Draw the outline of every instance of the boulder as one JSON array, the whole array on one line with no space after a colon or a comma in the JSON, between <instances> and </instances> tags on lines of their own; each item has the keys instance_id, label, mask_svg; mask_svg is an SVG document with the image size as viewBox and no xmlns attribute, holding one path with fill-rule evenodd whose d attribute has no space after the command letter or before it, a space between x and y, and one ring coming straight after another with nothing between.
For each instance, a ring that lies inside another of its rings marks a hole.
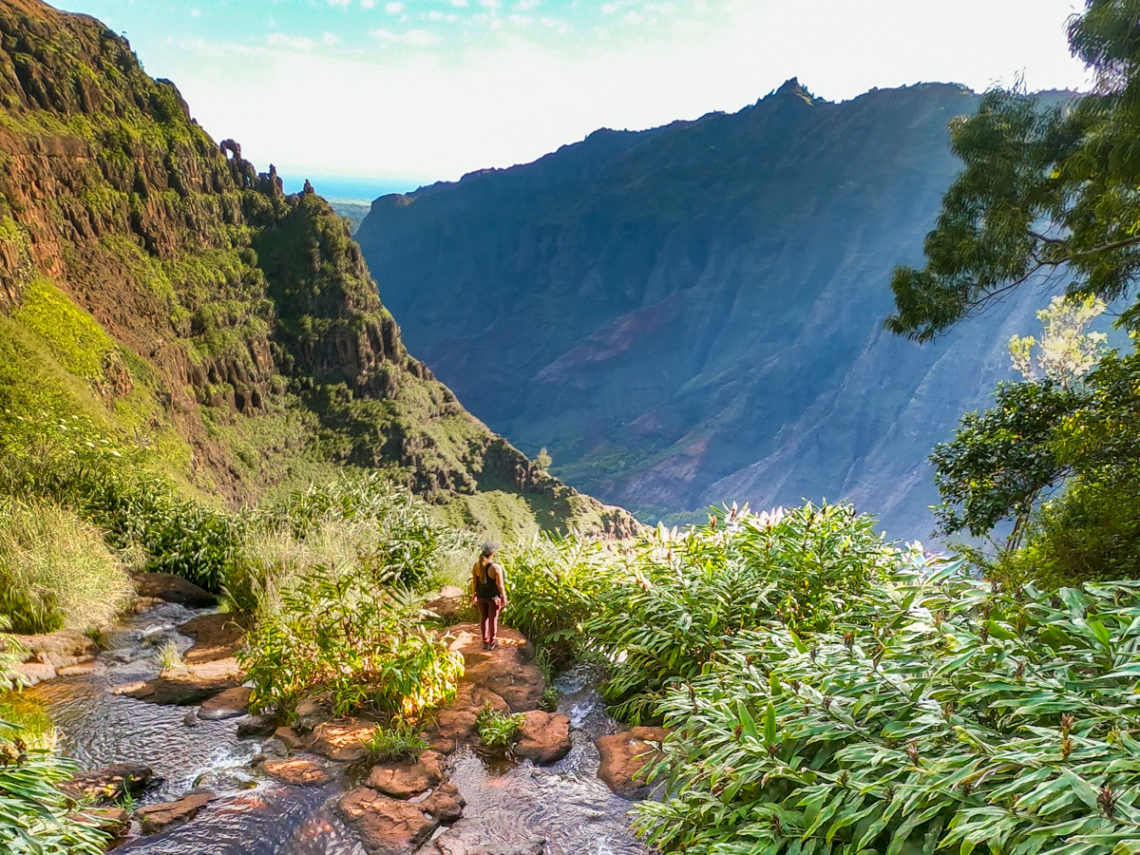
<instances>
[{"instance_id":1,"label":"boulder","mask_svg":"<svg viewBox=\"0 0 1140 855\"><path fill-rule=\"evenodd\" d=\"M420 807L441 823L446 825L456 822L462 815L466 802L456 786L450 783L445 783L436 788L427 799L420 803Z\"/></svg>"},{"instance_id":2,"label":"boulder","mask_svg":"<svg viewBox=\"0 0 1140 855\"><path fill-rule=\"evenodd\" d=\"M272 777L286 784L296 786L322 786L333 780L333 775L327 770L312 760L301 758L293 758L284 760L266 761L263 765L264 772Z\"/></svg>"},{"instance_id":3,"label":"boulder","mask_svg":"<svg viewBox=\"0 0 1140 855\"><path fill-rule=\"evenodd\" d=\"M228 657L188 665L180 669L150 680L126 684L113 688L114 693L161 705L197 705L225 691L239 686L244 679L244 675L235 659Z\"/></svg>"},{"instance_id":4,"label":"boulder","mask_svg":"<svg viewBox=\"0 0 1140 855\"><path fill-rule=\"evenodd\" d=\"M22 682L28 686L34 686L41 682L57 678L57 669L51 665L35 662L26 662L14 666L14 671L22 677Z\"/></svg>"},{"instance_id":5,"label":"boulder","mask_svg":"<svg viewBox=\"0 0 1140 855\"><path fill-rule=\"evenodd\" d=\"M85 676L94 672L97 666L95 660L60 667L55 670L58 677Z\"/></svg>"},{"instance_id":6,"label":"boulder","mask_svg":"<svg viewBox=\"0 0 1140 855\"><path fill-rule=\"evenodd\" d=\"M290 751L298 750L304 747L305 740L291 728L286 726L276 728L272 735L282 743Z\"/></svg>"},{"instance_id":7,"label":"boulder","mask_svg":"<svg viewBox=\"0 0 1140 855\"><path fill-rule=\"evenodd\" d=\"M176 575L165 573L143 573L131 574L138 597L156 599L193 608L211 607L217 604L217 597L192 582Z\"/></svg>"},{"instance_id":8,"label":"boulder","mask_svg":"<svg viewBox=\"0 0 1140 855\"><path fill-rule=\"evenodd\" d=\"M273 717L268 715L246 715L237 724L236 733L239 738L270 736L276 729L276 723Z\"/></svg>"},{"instance_id":9,"label":"boulder","mask_svg":"<svg viewBox=\"0 0 1140 855\"><path fill-rule=\"evenodd\" d=\"M190 794L176 801L148 806L137 811L135 815L144 834L156 833L175 823L189 820L198 814L216 796L209 791Z\"/></svg>"},{"instance_id":10,"label":"boulder","mask_svg":"<svg viewBox=\"0 0 1140 855\"><path fill-rule=\"evenodd\" d=\"M631 730L617 734L599 737L595 742L601 757L598 775L614 793L628 799L641 799L647 797L649 789L644 780L643 772L647 764L660 756L660 746L667 733L663 728L651 727L636 727Z\"/></svg>"},{"instance_id":11,"label":"boulder","mask_svg":"<svg viewBox=\"0 0 1140 855\"><path fill-rule=\"evenodd\" d=\"M442 778L442 757L436 751L426 751L415 762L391 763L383 763L373 766L367 781L367 786L389 796L400 799L406 799L426 791L440 782Z\"/></svg>"},{"instance_id":12,"label":"boulder","mask_svg":"<svg viewBox=\"0 0 1140 855\"><path fill-rule=\"evenodd\" d=\"M194 639L194 644L182 657L184 663L192 665L231 658L245 644L245 629L232 615L219 613L199 616L180 625L177 631Z\"/></svg>"},{"instance_id":13,"label":"boulder","mask_svg":"<svg viewBox=\"0 0 1140 855\"><path fill-rule=\"evenodd\" d=\"M512 751L519 757L530 759L538 765L544 765L553 763L565 757L571 749L570 724L568 717L557 713L547 713L537 709L526 713L524 722L519 732L517 742Z\"/></svg>"},{"instance_id":14,"label":"boulder","mask_svg":"<svg viewBox=\"0 0 1140 855\"><path fill-rule=\"evenodd\" d=\"M421 805L387 797L368 787L360 787L343 796L338 804L338 814L359 836L364 849L371 855L411 855L421 844L425 842L440 824L439 820L424 811Z\"/></svg>"},{"instance_id":15,"label":"boulder","mask_svg":"<svg viewBox=\"0 0 1140 855\"><path fill-rule=\"evenodd\" d=\"M245 714L248 710L252 689L241 686L237 686L226 690L203 702L198 713L198 718L202 720L217 720L236 717Z\"/></svg>"},{"instance_id":16,"label":"boulder","mask_svg":"<svg viewBox=\"0 0 1140 855\"><path fill-rule=\"evenodd\" d=\"M421 855L543 855L546 850L546 841L539 837L532 837L521 842L488 844L466 841L457 827L444 833L434 840L429 847L420 851Z\"/></svg>"},{"instance_id":17,"label":"boulder","mask_svg":"<svg viewBox=\"0 0 1140 855\"><path fill-rule=\"evenodd\" d=\"M13 637L27 652L25 661L49 665L56 669L93 661L99 650L97 644L85 634L71 630L61 630L50 634L36 635L14 635Z\"/></svg>"},{"instance_id":18,"label":"boulder","mask_svg":"<svg viewBox=\"0 0 1140 855\"><path fill-rule=\"evenodd\" d=\"M375 732L376 724L355 719L346 719L320 723L305 744L305 749L326 758L340 762L354 763L363 760L367 753L363 743Z\"/></svg>"},{"instance_id":19,"label":"boulder","mask_svg":"<svg viewBox=\"0 0 1140 855\"><path fill-rule=\"evenodd\" d=\"M118 801L127 796L137 796L151 786L158 783L151 768L145 764L126 762L105 767L92 771L79 774L60 785L61 790L78 801L88 801L97 805L107 804Z\"/></svg>"},{"instance_id":20,"label":"boulder","mask_svg":"<svg viewBox=\"0 0 1140 855\"><path fill-rule=\"evenodd\" d=\"M298 704L294 712L296 721L294 727L301 732L307 732L311 731L323 722L330 720L333 716L326 701L321 698L307 698Z\"/></svg>"}]
</instances>

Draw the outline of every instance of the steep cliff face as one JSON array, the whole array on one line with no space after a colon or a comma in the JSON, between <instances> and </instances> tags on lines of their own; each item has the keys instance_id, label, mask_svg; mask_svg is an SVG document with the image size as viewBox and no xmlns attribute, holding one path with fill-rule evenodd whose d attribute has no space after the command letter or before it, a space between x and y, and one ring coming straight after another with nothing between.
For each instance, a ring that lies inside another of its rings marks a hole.
<instances>
[{"instance_id":1,"label":"steep cliff face","mask_svg":"<svg viewBox=\"0 0 1140 855\"><path fill-rule=\"evenodd\" d=\"M407 352L346 225L322 199L310 192L286 196L273 168L259 174L232 139L217 144L195 123L173 84L147 77L126 42L90 17L62 14L35 0L0 0L0 357L0 396L7 407L35 401L38 385L157 451L159 465L198 488L241 501L347 467L381 468L469 522L503 530L534 525L624 530L630 519L561 485L467 413L447 388Z\"/></svg>"},{"instance_id":2,"label":"steep cliff face","mask_svg":"<svg viewBox=\"0 0 1140 855\"><path fill-rule=\"evenodd\" d=\"M931 527L927 507L937 498L925 458L935 442L948 437L961 411L979 405L1009 364L1004 349L1011 333L1033 328L1033 300L1023 298L927 347L885 335L880 325L890 309L889 274L893 264L916 261L957 164L947 148L947 121L976 109L977 96L959 87L939 84L873 92L843 104L822 102L793 82L735 115L718 114L638 133L602 131L529 165L468 175L462 181L377 200L356 235L371 266L384 272L385 293L412 348L493 427L530 452L547 445L560 478L606 499L622 503L650 519L727 500L748 500L759 506L850 496L898 536L925 536Z\"/></svg>"}]
</instances>

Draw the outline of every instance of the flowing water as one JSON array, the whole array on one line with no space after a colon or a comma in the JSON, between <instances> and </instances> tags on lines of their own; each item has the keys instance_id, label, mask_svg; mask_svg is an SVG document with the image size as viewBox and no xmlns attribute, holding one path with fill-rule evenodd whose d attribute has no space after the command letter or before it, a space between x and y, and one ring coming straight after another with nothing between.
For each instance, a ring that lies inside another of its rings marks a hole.
<instances>
[{"instance_id":1,"label":"flowing water","mask_svg":"<svg viewBox=\"0 0 1140 855\"><path fill-rule=\"evenodd\" d=\"M289 787L255 775L248 763L262 748L261 740L236 738L236 720L185 724L192 707L159 706L112 694L112 688L157 674L161 649L170 641L182 652L192 645L175 627L201 612L167 604L133 617L112 632L94 673L51 681L31 691L50 706L62 736L61 748L87 769L129 760L147 763L164 781L139 800L144 804L172 800L201 785L221 795L193 819L154 836L132 840L117 851L153 855L366 855L355 835L339 820L334 807L348 784L338 781L321 788ZM534 767L529 761L516 765L490 766L466 748L452 757L452 779L468 803L463 816L453 827L436 832L452 851L476 850L488 853L541 851L551 855L642 855L647 851L627 829L630 803L613 795L597 777L598 755L592 740L619 728L605 713L588 671L579 668L562 676L555 684L564 693L558 710L570 718L573 747L567 758L549 767Z\"/></svg>"}]
</instances>

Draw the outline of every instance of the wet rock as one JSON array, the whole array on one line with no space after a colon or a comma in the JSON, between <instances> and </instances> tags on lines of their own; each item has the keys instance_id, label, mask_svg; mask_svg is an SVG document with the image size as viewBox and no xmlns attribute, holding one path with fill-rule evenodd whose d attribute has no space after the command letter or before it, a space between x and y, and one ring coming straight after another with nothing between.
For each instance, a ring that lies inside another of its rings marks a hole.
<instances>
[{"instance_id":1,"label":"wet rock","mask_svg":"<svg viewBox=\"0 0 1140 855\"><path fill-rule=\"evenodd\" d=\"M450 645L451 649L461 651L465 660L464 682L480 686L503 698L512 712L524 712L539 708L545 686L543 672L533 663L533 647L518 631L508 628L500 628L498 636L499 648L493 651L483 651L479 626L473 623L452 626L448 631L454 638Z\"/></svg>"},{"instance_id":2,"label":"wet rock","mask_svg":"<svg viewBox=\"0 0 1140 855\"><path fill-rule=\"evenodd\" d=\"M217 604L217 597L186 579L172 574L162 573L137 573L132 576L138 596L182 605L192 608L210 607Z\"/></svg>"},{"instance_id":3,"label":"wet rock","mask_svg":"<svg viewBox=\"0 0 1140 855\"><path fill-rule=\"evenodd\" d=\"M259 780L254 776L240 767L225 767L207 770L197 777L194 781L194 789L215 792L252 789L258 785Z\"/></svg>"},{"instance_id":4,"label":"wet rock","mask_svg":"<svg viewBox=\"0 0 1140 855\"><path fill-rule=\"evenodd\" d=\"M182 656L184 663L191 665L229 659L245 644L245 629L232 615L219 613L199 616L179 626L177 631L192 638L196 643Z\"/></svg>"},{"instance_id":5,"label":"wet rock","mask_svg":"<svg viewBox=\"0 0 1140 855\"><path fill-rule=\"evenodd\" d=\"M439 820L424 811L420 805L387 797L368 787L360 787L343 796L338 804L338 812L343 820L358 834L365 849L371 855L411 855L432 833L440 825Z\"/></svg>"},{"instance_id":6,"label":"wet rock","mask_svg":"<svg viewBox=\"0 0 1140 855\"><path fill-rule=\"evenodd\" d=\"M436 788L427 799L420 803L420 807L441 823L446 825L456 822L462 815L466 802L456 786L450 783L445 783Z\"/></svg>"},{"instance_id":7,"label":"wet rock","mask_svg":"<svg viewBox=\"0 0 1140 855\"><path fill-rule=\"evenodd\" d=\"M91 674L96 670L97 665L95 661L80 663L72 665L63 666L56 669L57 677L85 676Z\"/></svg>"},{"instance_id":8,"label":"wet rock","mask_svg":"<svg viewBox=\"0 0 1140 855\"><path fill-rule=\"evenodd\" d=\"M419 759L413 762L376 764L372 769L367 781L367 786L389 796L400 799L406 799L426 791L440 782L443 770L441 757L436 751L425 751Z\"/></svg>"},{"instance_id":9,"label":"wet rock","mask_svg":"<svg viewBox=\"0 0 1140 855\"><path fill-rule=\"evenodd\" d=\"M276 731L276 723L273 717L268 715L247 715L237 723L236 733L239 738L268 736Z\"/></svg>"},{"instance_id":10,"label":"wet rock","mask_svg":"<svg viewBox=\"0 0 1140 855\"><path fill-rule=\"evenodd\" d=\"M636 727L629 731L613 735L599 737L595 742L601 756L598 777L605 782L614 793L628 799L641 799L647 797L649 789L644 780L645 766L660 756L660 745L667 733L662 727Z\"/></svg>"},{"instance_id":11,"label":"wet rock","mask_svg":"<svg viewBox=\"0 0 1140 855\"><path fill-rule=\"evenodd\" d=\"M241 686L225 690L203 702L197 716L203 720L217 720L236 717L245 714L248 710L252 689Z\"/></svg>"},{"instance_id":12,"label":"wet rock","mask_svg":"<svg viewBox=\"0 0 1140 855\"><path fill-rule=\"evenodd\" d=\"M96 806L117 801L127 796L137 796L153 785L159 783L150 767L141 763L120 763L77 775L60 785L60 789L77 800L91 800Z\"/></svg>"},{"instance_id":13,"label":"wet rock","mask_svg":"<svg viewBox=\"0 0 1140 855\"><path fill-rule=\"evenodd\" d=\"M307 698L299 703L294 712L296 721L294 727L301 732L309 732L322 723L329 720L333 717L330 709L324 699L318 698Z\"/></svg>"},{"instance_id":14,"label":"wet rock","mask_svg":"<svg viewBox=\"0 0 1140 855\"><path fill-rule=\"evenodd\" d=\"M359 762L365 758L366 750L363 743L375 732L376 724L355 719L345 719L320 723L305 744L306 750L331 760L350 763Z\"/></svg>"},{"instance_id":15,"label":"wet rock","mask_svg":"<svg viewBox=\"0 0 1140 855\"><path fill-rule=\"evenodd\" d=\"M14 671L23 677L22 682L29 686L34 686L41 682L51 680L57 678L57 672L55 668L48 664L32 662L27 662L14 666Z\"/></svg>"},{"instance_id":16,"label":"wet rock","mask_svg":"<svg viewBox=\"0 0 1140 855\"><path fill-rule=\"evenodd\" d=\"M229 689L237 687L245 678L235 658L228 657L220 659L192 664L150 680L121 685L112 690L115 694L124 695L160 705L197 705Z\"/></svg>"},{"instance_id":17,"label":"wet rock","mask_svg":"<svg viewBox=\"0 0 1140 855\"><path fill-rule=\"evenodd\" d=\"M135 815L144 834L156 833L175 823L189 820L198 814L216 796L209 791L191 794L177 801L153 805L140 809Z\"/></svg>"},{"instance_id":18,"label":"wet rock","mask_svg":"<svg viewBox=\"0 0 1140 855\"><path fill-rule=\"evenodd\" d=\"M513 843L478 844L465 841L456 829L444 833L431 843L431 847L421 850L421 855L543 855L546 850L546 843L544 839L536 837Z\"/></svg>"},{"instance_id":19,"label":"wet rock","mask_svg":"<svg viewBox=\"0 0 1140 855\"><path fill-rule=\"evenodd\" d=\"M285 760L267 761L262 765L265 773L286 784L296 786L322 786L333 780L333 775L327 770L312 760L301 758L294 758Z\"/></svg>"},{"instance_id":20,"label":"wet rock","mask_svg":"<svg viewBox=\"0 0 1140 855\"><path fill-rule=\"evenodd\" d=\"M571 749L570 724L567 716L556 713L548 713L538 710L533 710L527 713L523 724L519 731L518 740L513 750L517 756L530 759L540 766L553 763L565 757Z\"/></svg>"},{"instance_id":21,"label":"wet rock","mask_svg":"<svg viewBox=\"0 0 1140 855\"><path fill-rule=\"evenodd\" d=\"M275 739L280 741L289 751L297 750L303 747L305 740L290 727L283 726L277 728L274 732Z\"/></svg>"},{"instance_id":22,"label":"wet rock","mask_svg":"<svg viewBox=\"0 0 1140 855\"><path fill-rule=\"evenodd\" d=\"M200 723L199 721L198 710L191 710L184 716L182 724L186 727L191 728L195 727Z\"/></svg>"},{"instance_id":23,"label":"wet rock","mask_svg":"<svg viewBox=\"0 0 1140 855\"><path fill-rule=\"evenodd\" d=\"M57 670L62 667L92 662L99 651L97 644L85 634L70 630L61 630L50 634L36 635L13 635L14 639L27 650L26 662L46 664Z\"/></svg>"}]
</instances>

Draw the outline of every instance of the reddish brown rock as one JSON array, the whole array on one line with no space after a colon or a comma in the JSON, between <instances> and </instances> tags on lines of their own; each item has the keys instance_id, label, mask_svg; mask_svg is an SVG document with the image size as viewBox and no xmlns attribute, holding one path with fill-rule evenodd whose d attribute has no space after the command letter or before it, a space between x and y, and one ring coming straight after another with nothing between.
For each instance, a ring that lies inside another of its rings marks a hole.
<instances>
[{"instance_id":1,"label":"reddish brown rock","mask_svg":"<svg viewBox=\"0 0 1140 855\"><path fill-rule=\"evenodd\" d=\"M230 614L219 614L199 616L179 626L178 631L192 638L195 643L182 657L187 665L230 659L245 644L245 628Z\"/></svg>"},{"instance_id":2,"label":"reddish brown rock","mask_svg":"<svg viewBox=\"0 0 1140 855\"><path fill-rule=\"evenodd\" d=\"M144 573L132 575L136 592L140 597L185 605L191 608L201 608L216 605L217 597L184 578L168 573Z\"/></svg>"},{"instance_id":3,"label":"reddish brown rock","mask_svg":"<svg viewBox=\"0 0 1140 855\"><path fill-rule=\"evenodd\" d=\"M50 634L36 635L14 635L13 637L27 652L25 661L35 663L50 665L55 669L91 662L98 653L98 647L94 641L85 634L70 630L61 630Z\"/></svg>"},{"instance_id":4,"label":"reddish brown rock","mask_svg":"<svg viewBox=\"0 0 1140 855\"><path fill-rule=\"evenodd\" d=\"M29 686L34 686L41 682L57 678L57 671L52 665L35 662L26 662L13 667L14 671L23 677L22 682Z\"/></svg>"},{"instance_id":5,"label":"reddish brown rock","mask_svg":"<svg viewBox=\"0 0 1140 855\"><path fill-rule=\"evenodd\" d=\"M283 726L277 728L273 733L274 737L281 741L291 752L303 748L305 740L290 727Z\"/></svg>"},{"instance_id":6,"label":"reddish brown rock","mask_svg":"<svg viewBox=\"0 0 1140 855\"><path fill-rule=\"evenodd\" d=\"M655 727L636 727L629 731L613 735L600 737L595 742L601 756L598 775L615 794L630 799L642 799L648 794L648 787L644 779L647 765L660 756L660 746L667 733L664 729Z\"/></svg>"},{"instance_id":7,"label":"reddish brown rock","mask_svg":"<svg viewBox=\"0 0 1140 855\"><path fill-rule=\"evenodd\" d=\"M355 719L345 719L321 723L314 730L305 744L306 750L335 761L352 763L362 761L367 754L364 744L375 732L376 724Z\"/></svg>"},{"instance_id":8,"label":"reddish brown rock","mask_svg":"<svg viewBox=\"0 0 1140 855\"><path fill-rule=\"evenodd\" d=\"M80 676L85 676L94 672L97 666L95 661L81 663L60 667L56 669L57 676L61 677Z\"/></svg>"},{"instance_id":9,"label":"reddish brown rock","mask_svg":"<svg viewBox=\"0 0 1140 855\"><path fill-rule=\"evenodd\" d=\"M327 770L313 761L302 758L265 762L263 768L266 773L283 783L296 786L321 786L333 780L333 775Z\"/></svg>"},{"instance_id":10,"label":"reddish brown rock","mask_svg":"<svg viewBox=\"0 0 1140 855\"><path fill-rule=\"evenodd\" d=\"M443 773L441 756L436 751L426 751L414 762L376 764L372 769L367 782L367 786L389 796L400 799L406 799L426 791L440 782Z\"/></svg>"},{"instance_id":11,"label":"reddish brown rock","mask_svg":"<svg viewBox=\"0 0 1140 855\"><path fill-rule=\"evenodd\" d=\"M361 787L343 796L338 805L338 811L342 819L357 832L366 851L371 855L411 855L432 833L441 822L417 804L387 797L367 787Z\"/></svg>"},{"instance_id":12,"label":"reddish brown rock","mask_svg":"<svg viewBox=\"0 0 1140 855\"><path fill-rule=\"evenodd\" d=\"M447 630L454 638L450 645L451 649L461 652L465 660L464 682L484 688L503 698L512 712L525 712L539 707L545 687L545 681L541 670L535 665L533 647L518 631L508 628L501 628L498 637L498 649L484 652L478 624L459 624Z\"/></svg>"},{"instance_id":13,"label":"reddish brown rock","mask_svg":"<svg viewBox=\"0 0 1140 855\"><path fill-rule=\"evenodd\" d=\"M162 830L172 824L188 820L194 817L211 801L215 798L215 794L208 792L193 793L177 801L153 805L143 808L136 812L135 817L139 822L142 830L145 834L152 834Z\"/></svg>"},{"instance_id":14,"label":"reddish brown rock","mask_svg":"<svg viewBox=\"0 0 1140 855\"><path fill-rule=\"evenodd\" d=\"M226 690L203 702L198 713L198 718L204 720L217 720L236 717L245 714L248 710L252 690L246 687L238 686Z\"/></svg>"},{"instance_id":15,"label":"reddish brown rock","mask_svg":"<svg viewBox=\"0 0 1140 855\"><path fill-rule=\"evenodd\" d=\"M550 714L536 709L526 713L524 722L519 732L517 742L513 750L517 756L529 759L539 765L546 765L562 759L569 753L571 746L569 718L559 713Z\"/></svg>"},{"instance_id":16,"label":"reddish brown rock","mask_svg":"<svg viewBox=\"0 0 1140 855\"><path fill-rule=\"evenodd\" d=\"M86 801L98 805L115 802L127 796L136 796L148 788L154 782L154 773L150 767L140 763L120 763L77 775L60 785L60 789L78 801Z\"/></svg>"},{"instance_id":17,"label":"reddish brown rock","mask_svg":"<svg viewBox=\"0 0 1140 855\"><path fill-rule=\"evenodd\" d=\"M442 824L451 824L458 820L462 815L466 802L454 784L446 783L436 788L427 799L419 806Z\"/></svg>"}]
</instances>

